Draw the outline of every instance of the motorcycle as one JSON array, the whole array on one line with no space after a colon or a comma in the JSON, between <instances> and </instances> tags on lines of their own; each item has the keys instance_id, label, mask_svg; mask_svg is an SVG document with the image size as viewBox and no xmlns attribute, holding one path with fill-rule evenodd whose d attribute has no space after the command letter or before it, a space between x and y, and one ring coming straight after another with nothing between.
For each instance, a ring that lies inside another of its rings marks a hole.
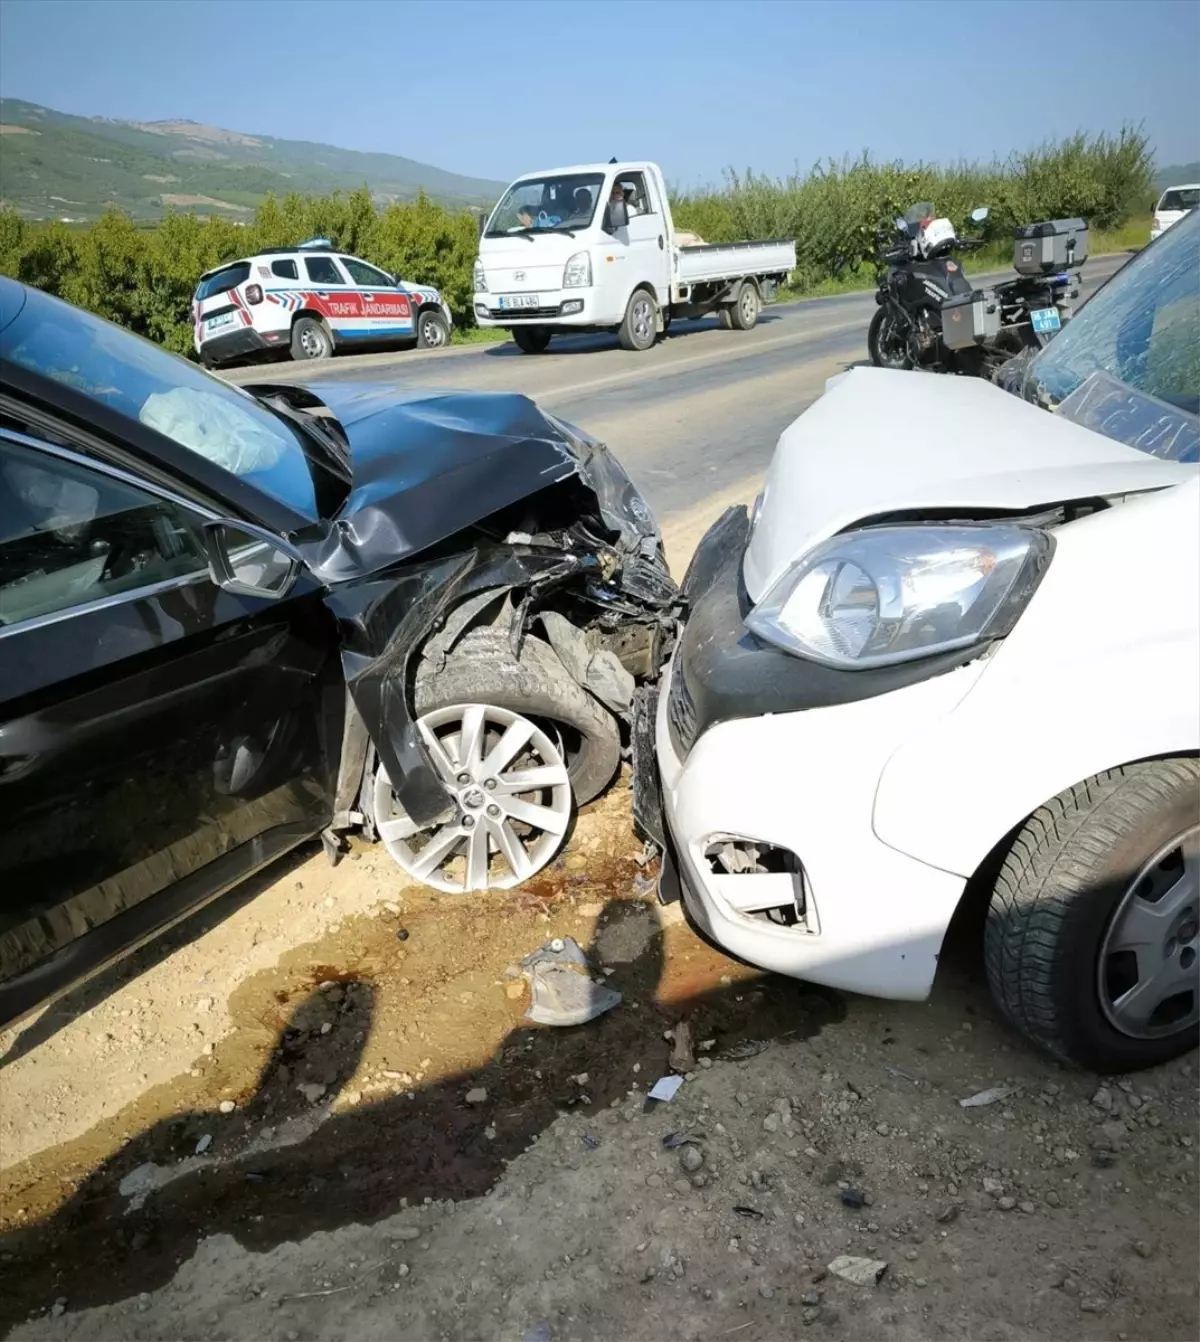
<instances>
[{"instance_id":1,"label":"motorcycle","mask_svg":"<svg viewBox=\"0 0 1200 1342\"><path fill-rule=\"evenodd\" d=\"M877 309L867 335L870 357L875 366L993 377L1003 363L1025 348L1042 346L1071 316L1071 301L1079 294L1065 269L1046 274L1040 262L1024 267L1029 271L983 290L976 289L954 256L983 247L982 238L959 237L949 219L936 217L931 204L922 201L894 221L894 228L877 233ZM1082 241L1080 264L1086 257L1086 225L1081 221L1056 221L1051 225L1032 225L1016 230L1015 265L1026 237L1040 240L1044 229L1052 243L1057 242L1059 225L1077 225ZM971 212L971 223L982 224L990 212L984 206ZM1074 261L1075 232L1065 254Z\"/></svg>"}]
</instances>

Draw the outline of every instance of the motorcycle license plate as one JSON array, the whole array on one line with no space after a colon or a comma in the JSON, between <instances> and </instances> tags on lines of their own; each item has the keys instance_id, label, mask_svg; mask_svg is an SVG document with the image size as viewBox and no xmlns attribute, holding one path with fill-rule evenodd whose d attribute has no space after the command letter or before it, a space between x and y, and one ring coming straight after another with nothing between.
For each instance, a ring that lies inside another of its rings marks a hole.
<instances>
[{"instance_id":1,"label":"motorcycle license plate","mask_svg":"<svg viewBox=\"0 0 1200 1342\"><path fill-rule=\"evenodd\" d=\"M1032 310L1031 317L1034 332L1040 335L1053 333L1061 329L1061 320L1059 311L1055 308Z\"/></svg>"}]
</instances>

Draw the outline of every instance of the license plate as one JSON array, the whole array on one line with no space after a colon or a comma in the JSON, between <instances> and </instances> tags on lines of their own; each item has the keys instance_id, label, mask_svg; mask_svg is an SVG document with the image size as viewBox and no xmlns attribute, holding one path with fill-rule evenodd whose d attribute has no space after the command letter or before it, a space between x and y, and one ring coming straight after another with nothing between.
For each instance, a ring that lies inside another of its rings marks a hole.
<instances>
[{"instance_id":1,"label":"license plate","mask_svg":"<svg viewBox=\"0 0 1200 1342\"><path fill-rule=\"evenodd\" d=\"M1033 329L1036 334L1050 334L1057 331L1061 328L1061 320L1059 311L1055 308L1032 310L1031 315Z\"/></svg>"},{"instance_id":2,"label":"license plate","mask_svg":"<svg viewBox=\"0 0 1200 1342\"><path fill-rule=\"evenodd\" d=\"M206 323L206 331L212 332L228 325L232 325L235 319L235 314L231 313L227 313L208 319Z\"/></svg>"},{"instance_id":3,"label":"license plate","mask_svg":"<svg viewBox=\"0 0 1200 1342\"><path fill-rule=\"evenodd\" d=\"M498 296L498 308L503 309L535 309L540 306L539 301L539 296L535 294L526 294L522 295Z\"/></svg>"}]
</instances>

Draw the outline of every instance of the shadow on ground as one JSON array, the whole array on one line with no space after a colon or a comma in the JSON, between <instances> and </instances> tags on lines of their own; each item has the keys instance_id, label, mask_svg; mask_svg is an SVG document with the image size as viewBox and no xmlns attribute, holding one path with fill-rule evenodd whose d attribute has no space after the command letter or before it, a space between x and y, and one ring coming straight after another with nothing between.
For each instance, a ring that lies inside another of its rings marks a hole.
<instances>
[{"instance_id":1,"label":"shadow on ground","mask_svg":"<svg viewBox=\"0 0 1200 1342\"><path fill-rule=\"evenodd\" d=\"M271 886L307 861L319 848L315 843L306 843L284 855L257 875L242 882L224 895L193 913L134 953L115 962L56 999L17 1034L11 1046L0 1058L0 1070L47 1042L72 1021L99 1005L130 982L152 969L172 954L199 939Z\"/></svg>"},{"instance_id":2,"label":"shadow on ground","mask_svg":"<svg viewBox=\"0 0 1200 1342\"><path fill-rule=\"evenodd\" d=\"M613 900L598 921L592 957L614 969L609 984L624 993L624 1004L590 1024L564 1029L529 1026L511 1030L486 1065L420 1089L324 1114L355 1071L378 1008L373 983L321 966L297 1003L280 1001L277 1043L253 1090L231 1116L185 1111L142 1132L92 1174L54 1215L0 1243L0 1326L6 1329L61 1295L76 1309L111 1303L165 1285L203 1237L226 1232L252 1252L352 1223L374 1223L423 1198L460 1199L485 1194L512 1160L566 1108L631 1103L626 1088L635 1062L645 1083L667 1072L666 1028L686 1014L694 1040L713 1039L713 1053L751 1054L763 1045L796 1042L845 1017L840 997L791 980L772 978L704 990L664 1008L655 998L664 970L663 929L648 906ZM138 1180L171 1179L138 1201ZM487 1104L468 1104L468 1092L486 1089ZM212 1143L198 1160L195 1153L207 1135Z\"/></svg>"},{"instance_id":3,"label":"shadow on ground","mask_svg":"<svg viewBox=\"0 0 1200 1342\"><path fill-rule=\"evenodd\" d=\"M577 335L555 334L547 353L551 355L574 355L619 348L616 333L596 332ZM716 316L671 322L669 330L662 335L659 343L705 330L720 330ZM542 356L528 356L511 340L484 347L489 358L536 357ZM767 309L759 314L757 325L768 325L783 319L780 314Z\"/></svg>"}]
</instances>

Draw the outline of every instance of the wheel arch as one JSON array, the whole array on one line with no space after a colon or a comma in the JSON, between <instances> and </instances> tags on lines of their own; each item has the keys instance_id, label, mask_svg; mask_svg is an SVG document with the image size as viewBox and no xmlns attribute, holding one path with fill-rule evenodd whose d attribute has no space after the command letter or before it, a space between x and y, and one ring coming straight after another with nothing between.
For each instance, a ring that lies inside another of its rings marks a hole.
<instances>
[{"instance_id":1,"label":"wheel arch","mask_svg":"<svg viewBox=\"0 0 1200 1342\"><path fill-rule=\"evenodd\" d=\"M986 899L993 882L1014 842L1026 825L1038 811L1056 798L1090 779L1115 770L1161 761L1200 758L1200 748L1194 746L1187 749L1169 749L1146 755L1123 759L1108 758L1096 767L1074 776L1062 778L1060 785L1046 784L1052 790L1027 794L1017 813L1008 812L1004 819L998 818L994 833L999 833L989 845L981 848L973 868L965 874L967 879L959 905L978 899Z\"/></svg>"}]
</instances>

